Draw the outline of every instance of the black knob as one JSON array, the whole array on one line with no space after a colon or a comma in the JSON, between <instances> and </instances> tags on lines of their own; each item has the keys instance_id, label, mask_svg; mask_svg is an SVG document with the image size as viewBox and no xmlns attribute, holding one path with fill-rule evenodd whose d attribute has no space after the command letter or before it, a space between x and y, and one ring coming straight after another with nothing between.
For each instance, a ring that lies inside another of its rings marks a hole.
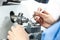
<instances>
[{"instance_id":1,"label":"black knob","mask_svg":"<svg viewBox=\"0 0 60 40\"><path fill-rule=\"evenodd\" d=\"M29 37L30 39L34 39L35 38L34 35L30 35Z\"/></svg>"}]
</instances>

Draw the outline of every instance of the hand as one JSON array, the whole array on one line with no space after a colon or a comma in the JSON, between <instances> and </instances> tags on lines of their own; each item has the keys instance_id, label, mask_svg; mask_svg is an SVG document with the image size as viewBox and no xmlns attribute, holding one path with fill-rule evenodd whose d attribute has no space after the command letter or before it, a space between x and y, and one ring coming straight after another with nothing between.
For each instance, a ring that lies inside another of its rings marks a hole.
<instances>
[{"instance_id":1,"label":"hand","mask_svg":"<svg viewBox=\"0 0 60 40\"><path fill-rule=\"evenodd\" d=\"M35 20L43 26L47 28L56 21L49 13L44 10L41 14L42 9L41 8L37 8L39 9L33 13L35 14L33 16Z\"/></svg>"},{"instance_id":2,"label":"hand","mask_svg":"<svg viewBox=\"0 0 60 40\"><path fill-rule=\"evenodd\" d=\"M10 40L29 40L28 34L25 32L24 28L20 25L16 25L16 27L11 27L11 31L8 32L8 37L6 37Z\"/></svg>"}]
</instances>

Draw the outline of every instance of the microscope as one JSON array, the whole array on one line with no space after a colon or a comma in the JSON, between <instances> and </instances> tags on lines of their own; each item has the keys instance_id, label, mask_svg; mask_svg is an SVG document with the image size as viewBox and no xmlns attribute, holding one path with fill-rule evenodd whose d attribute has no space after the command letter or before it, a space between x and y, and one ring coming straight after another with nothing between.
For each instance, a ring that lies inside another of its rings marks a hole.
<instances>
[{"instance_id":1,"label":"microscope","mask_svg":"<svg viewBox=\"0 0 60 40\"><path fill-rule=\"evenodd\" d=\"M17 15L16 16L12 10L10 13L10 16L11 22L21 24L19 25L24 25L24 26L25 30L29 35L29 39L32 40L41 40L41 31L42 33L41 29L40 24L36 23L38 22L33 22L32 20L27 18L23 16L23 13L20 13ZM25 25L23 24L26 23L28 25Z\"/></svg>"}]
</instances>

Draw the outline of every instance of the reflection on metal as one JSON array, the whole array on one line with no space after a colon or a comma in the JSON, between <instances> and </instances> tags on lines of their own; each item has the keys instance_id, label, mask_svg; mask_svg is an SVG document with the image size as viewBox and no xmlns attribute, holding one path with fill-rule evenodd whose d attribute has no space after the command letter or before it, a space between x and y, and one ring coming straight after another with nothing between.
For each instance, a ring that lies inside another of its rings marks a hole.
<instances>
[{"instance_id":1,"label":"reflection on metal","mask_svg":"<svg viewBox=\"0 0 60 40\"><path fill-rule=\"evenodd\" d=\"M30 40L41 40L41 29L40 24L37 23L32 21L30 18L30 20L22 15L24 14L22 13L17 14L19 15L15 15L13 11L11 11L10 14L11 21L14 23L17 23L21 25L24 25L25 31L29 34L29 36ZM26 23L28 25L25 25L23 24Z\"/></svg>"}]
</instances>

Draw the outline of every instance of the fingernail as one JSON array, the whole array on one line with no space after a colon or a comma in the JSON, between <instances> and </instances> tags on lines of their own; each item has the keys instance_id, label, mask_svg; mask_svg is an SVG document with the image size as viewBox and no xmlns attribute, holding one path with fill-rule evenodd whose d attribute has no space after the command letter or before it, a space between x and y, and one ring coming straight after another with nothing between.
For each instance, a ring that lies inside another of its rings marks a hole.
<instances>
[{"instance_id":1,"label":"fingernail","mask_svg":"<svg viewBox=\"0 0 60 40\"><path fill-rule=\"evenodd\" d=\"M9 40L9 35L7 37Z\"/></svg>"},{"instance_id":2,"label":"fingernail","mask_svg":"<svg viewBox=\"0 0 60 40\"><path fill-rule=\"evenodd\" d=\"M14 25L13 27L12 25L11 30L14 29Z\"/></svg>"},{"instance_id":3,"label":"fingernail","mask_svg":"<svg viewBox=\"0 0 60 40\"><path fill-rule=\"evenodd\" d=\"M9 35L11 31L8 31L8 33Z\"/></svg>"}]
</instances>

